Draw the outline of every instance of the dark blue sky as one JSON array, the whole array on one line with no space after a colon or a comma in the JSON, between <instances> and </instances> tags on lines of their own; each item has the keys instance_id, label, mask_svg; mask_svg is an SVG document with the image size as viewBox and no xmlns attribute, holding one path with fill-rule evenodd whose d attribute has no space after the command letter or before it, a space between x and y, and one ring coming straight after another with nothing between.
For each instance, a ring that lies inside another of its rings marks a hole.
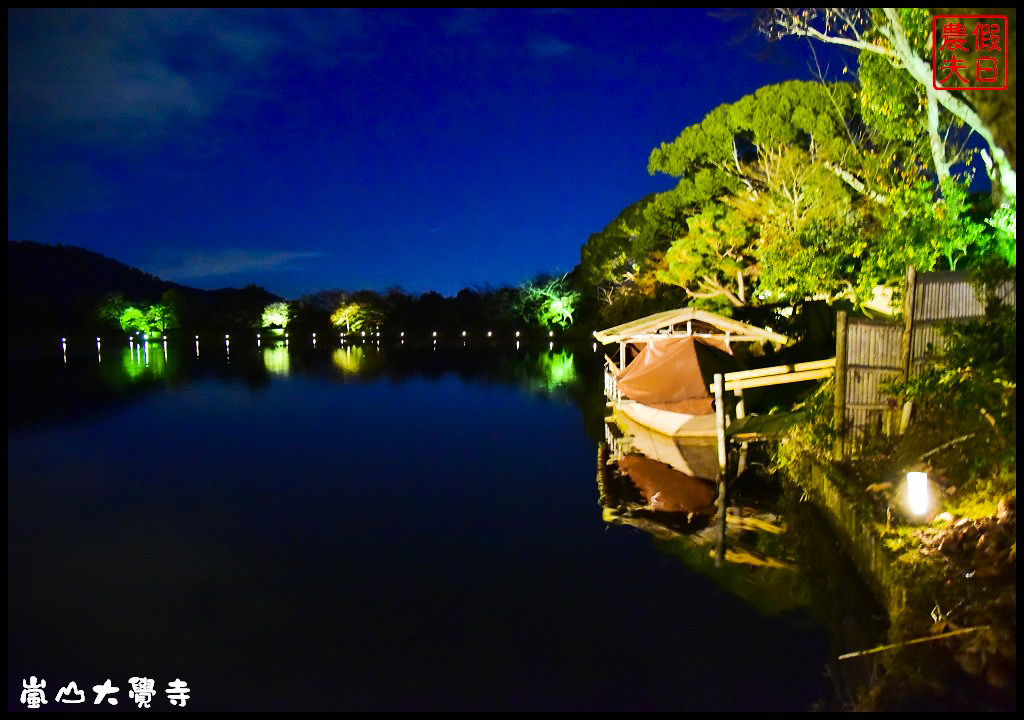
<instances>
[{"instance_id":1,"label":"dark blue sky","mask_svg":"<svg viewBox=\"0 0 1024 720\"><path fill-rule=\"evenodd\" d=\"M634 200L674 185L672 178L647 175L649 151L719 106L769 83L812 77L808 47L797 41L771 46L750 31L750 17L727 20L702 10L669 11L483 10L417 11L9 11L8 238L83 246L169 279L205 288L258 284L290 298L323 288L437 290L448 295L467 285L519 283L541 271L566 272L578 262L580 246Z\"/></svg>"}]
</instances>

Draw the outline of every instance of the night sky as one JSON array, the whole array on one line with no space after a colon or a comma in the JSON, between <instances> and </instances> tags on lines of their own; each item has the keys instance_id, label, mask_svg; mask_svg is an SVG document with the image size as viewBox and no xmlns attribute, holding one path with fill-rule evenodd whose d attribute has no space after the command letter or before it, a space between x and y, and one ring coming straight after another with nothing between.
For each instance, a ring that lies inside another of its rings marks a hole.
<instances>
[{"instance_id":1,"label":"night sky","mask_svg":"<svg viewBox=\"0 0 1024 720\"><path fill-rule=\"evenodd\" d=\"M9 239L82 246L171 280L207 289L256 283L288 298L325 288L435 290L451 295L464 286L519 283L542 271L567 272L578 262L580 246L633 201L674 185L674 179L647 175L648 153L715 108L770 83L813 77L809 47L798 39L772 46L751 30L751 16L727 17L705 11L450 10L446 11L8 11L8 181Z\"/></svg>"}]
</instances>

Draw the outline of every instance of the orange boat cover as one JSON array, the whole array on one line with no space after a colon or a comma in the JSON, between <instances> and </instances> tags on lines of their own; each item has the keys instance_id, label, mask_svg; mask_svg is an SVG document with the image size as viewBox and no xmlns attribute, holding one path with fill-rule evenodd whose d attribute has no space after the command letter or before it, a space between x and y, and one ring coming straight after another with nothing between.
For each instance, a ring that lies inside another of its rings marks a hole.
<instances>
[{"instance_id":1,"label":"orange boat cover","mask_svg":"<svg viewBox=\"0 0 1024 720\"><path fill-rule=\"evenodd\" d=\"M625 397L654 408L693 415L702 415L714 412L713 397L707 388L714 380L714 374L733 372L741 369L735 358L716 343L694 336L680 338L670 337L647 343L643 350L617 377L618 387Z\"/></svg>"}]
</instances>

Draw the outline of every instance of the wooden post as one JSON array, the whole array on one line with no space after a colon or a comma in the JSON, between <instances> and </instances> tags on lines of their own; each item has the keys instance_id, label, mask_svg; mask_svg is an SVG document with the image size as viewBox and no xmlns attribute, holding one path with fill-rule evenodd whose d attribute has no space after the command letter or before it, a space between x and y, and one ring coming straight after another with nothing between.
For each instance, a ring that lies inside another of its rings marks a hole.
<instances>
[{"instance_id":1,"label":"wooden post","mask_svg":"<svg viewBox=\"0 0 1024 720\"><path fill-rule=\"evenodd\" d=\"M725 402L724 379L721 373L714 374L715 394L716 434L717 439L719 468L720 474L724 476L726 465L725 411Z\"/></svg>"},{"instance_id":2,"label":"wooden post","mask_svg":"<svg viewBox=\"0 0 1024 720\"><path fill-rule=\"evenodd\" d=\"M726 488L727 486L724 473L719 475L718 490L718 527L719 533L715 561L715 567L721 567L724 562L726 546L727 514L727 501Z\"/></svg>"},{"instance_id":3,"label":"wooden post","mask_svg":"<svg viewBox=\"0 0 1024 720\"><path fill-rule=\"evenodd\" d=\"M717 517L719 528L719 535L715 563L716 567L721 567L724 560L725 549L726 516L727 504L726 491L727 453L725 431L725 395L723 374L717 372L714 376L716 431L718 447L718 461L719 465L718 480L718 500Z\"/></svg>"},{"instance_id":4,"label":"wooden post","mask_svg":"<svg viewBox=\"0 0 1024 720\"><path fill-rule=\"evenodd\" d=\"M836 358L834 392L834 413L833 426L836 433L836 438L833 449L834 460L843 460L846 429L845 422L847 371L847 338L848 320L846 311L839 311L837 315L836 334Z\"/></svg>"},{"instance_id":5,"label":"wooden post","mask_svg":"<svg viewBox=\"0 0 1024 720\"><path fill-rule=\"evenodd\" d=\"M740 449L736 472L738 478L744 472L746 468L749 445L746 441L740 444ZM742 388L734 391L737 400L735 412L737 421L745 417L745 407Z\"/></svg>"},{"instance_id":6,"label":"wooden post","mask_svg":"<svg viewBox=\"0 0 1024 720\"><path fill-rule=\"evenodd\" d=\"M902 380L907 382L910 378L913 358L912 356L913 342L914 316L916 305L916 270L912 264L907 267L907 285L904 306L904 330L902 338L900 363ZM912 414L913 404L910 400L903 405L899 429L901 434L906 431Z\"/></svg>"}]
</instances>

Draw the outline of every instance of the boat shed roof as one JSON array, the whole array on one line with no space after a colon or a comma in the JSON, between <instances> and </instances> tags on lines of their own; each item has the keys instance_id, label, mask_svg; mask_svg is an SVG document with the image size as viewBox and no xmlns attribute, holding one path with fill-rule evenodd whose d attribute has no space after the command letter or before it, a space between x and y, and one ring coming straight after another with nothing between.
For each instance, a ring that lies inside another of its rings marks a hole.
<instances>
[{"instance_id":1,"label":"boat shed roof","mask_svg":"<svg viewBox=\"0 0 1024 720\"><path fill-rule=\"evenodd\" d=\"M652 315L607 329L593 332L594 337L603 344L622 342L648 341L663 336L686 334L686 323L690 323L691 333L697 335L727 335L730 341L743 342L772 342L778 344L788 344L789 338L783 335L706 311L690 308L681 308ZM679 325L683 325L682 333L675 329Z\"/></svg>"}]
</instances>

